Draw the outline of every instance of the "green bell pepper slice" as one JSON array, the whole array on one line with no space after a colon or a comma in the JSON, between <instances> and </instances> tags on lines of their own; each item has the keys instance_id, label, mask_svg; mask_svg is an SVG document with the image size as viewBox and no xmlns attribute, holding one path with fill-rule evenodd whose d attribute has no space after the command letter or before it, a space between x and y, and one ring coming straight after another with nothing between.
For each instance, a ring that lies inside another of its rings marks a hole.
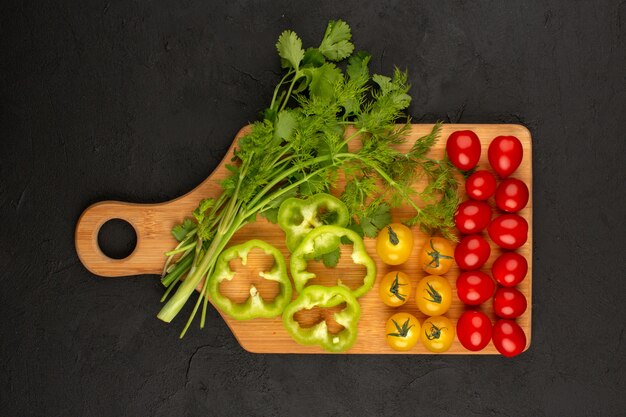
<instances>
[{"instance_id":1,"label":"green bell pepper slice","mask_svg":"<svg viewBox=\"0 0 626 417\"><path fill-rule=\"evenodd\" d=\"M293 252L308 233L315 228L324 225L331 225L345 227L349 221L349 213L345 204L340 200L330 194L320 193L306 199L290 198L286 200L280 205L277 222L286 235L286 245L290 252Z\"/></svg>"},{"instance_id":2,"label":"green bell pepper slice","mask_svg":"<svg viewBox=\"0 0 626 417\"><path fill-rule=\"evenodd\" d=\"M261 240L254 239L241 244L227 248L221 253L216 263L215 269L208 283L208 293L213 303L230 316L238 320L247 320L255 318L271 318L279 316L292 299L292 287L287 273L286 264L283 256L277 248ZM256 247L274 258L274 264L268 272L260 272L259 275L265 279L279 282L280 292L271 302L264 301L255 286L251 284L250 289L250 296L244 303L236 303L219 292L219 284L225 280L232 280L236 274L229 266L230 261L237 258L241 258L242 264L246 265L249 252Z\"/></svg>"},{"instance_id":3,"label":"green bell pepper slice","mask_svg":"<svg viewBox=\"0 0 626 417\"><path fill-rule=\"evenodd\" d=\"M290 268L292 277L297 291L300 292L305 288L307 281L315 277L315 274L307 270L307 262L332 251L341 246L341 239L344 237L352 241L353 245L351 258L353 262L366 267L366 274L363 280L363 284L355 290L352 290L352 294L357 298L368 292L372 287L375 281L376 275L376 264L368 254L365 247L363 240L356 232L346 228L326 225L316 228L307 234L300 244L292 254L290 261ZM339 278L338 285L343 286Z\"/></svg>"},{"instance_id":4,"label":"green bell pepper slice","mask_svg":"<svg viewBox=\"0 0 626 417\"><path fill-rule=\"evenodd\" d=\"M331 352L340 352L348 349L356 342L357 332L357 324L360 317L360 305L349 289L342 287L329 287L313 285L304 289L297 298L286 307L282 317L284 326L295 341L303 345L317 345ZM347 304L345 308L333 315L334 320L344 328L337 334L329 334L326 322L322 321L310 328L302 328L294 318L295 312L316 307L327 308L334 307L343 303Z\"/></svg>"}]
</instances>

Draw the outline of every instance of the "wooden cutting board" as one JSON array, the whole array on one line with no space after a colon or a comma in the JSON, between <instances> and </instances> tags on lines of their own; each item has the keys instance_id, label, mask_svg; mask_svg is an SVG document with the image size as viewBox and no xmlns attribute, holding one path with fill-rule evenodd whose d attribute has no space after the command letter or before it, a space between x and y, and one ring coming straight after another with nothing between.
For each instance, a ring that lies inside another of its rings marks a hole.
<instances>
[{"instance_id":1,"label":"wooden cutting board","mask_svg":"<svg viewBox=\"0 0 626 417\"><path fill-rule=\"evenodd\" d=\"M172 227L188 217L201 199L218 196L220 192L219 181L229 174L224 165L231 160L234 147L239 137L247 132L248 126L238 132L229 150L216 170L192 191L174 200L157 204L135 204L113 201L99 202L86 209L78 220L75 235L76 250L81 261L92 273L105 277L116 277L140 274L160 274L165 262L164 253L177 245L170 232ZM377 264L377 281L372 290L359 299L362 311L356 344L346 353L361 354L430 354L419 341L417 346L408 352L397 352L388 347L385 340L385 323L390 316L399 311L410 312L422 322L426 317L416 308L414 292L403 307L396 309L384 305L378 297L378 282L384 274L392 270L405 271L412 279L413 293L417 282L426 275L418 264L418 253L428 237L414 226L415 245L410 258L405 264L395 267L384 265L376 256L374 239L365 238L368 251ZM492 125L448 124L443 126L439 142L431 150L431 157L440 158L444 155L446 138L455 130L471 129L481 138L482 150L479 169L490 169L487 159L487 149L491 140L500 135L514 135L522 142L524 153L522 164L512 176L522 180L528 185L531 197L527 206L519 213L530 223L528 242L518 250L529 262L528 275L518 288L528 299L528 309L517 321L525 331L529 347L531 338L532 290L532 155L530 131L520 125L504 124ZM320 348L300 345L292 340L283 327L281 319L256 319L249 321L238 321L221 314L243 348L254 353L327 353ZM112 259L103 254L97 243L99 229L106 221L117 218L125 220L135 228L138 243L132 254L121 260ZM256 238L264 240L280 249L288 262L288 252L285 246L283 232L276 226L260 218L255 222L247 225L234 236L232 244ZM314 268L322 277L319 282L330 283L338 276L346 283L357 282L361 271L351 267L348 252L342 252L340 263L335 269L324 269L321 265ZM243 272L240 283L223 291L233 298L247 293L248 279L267 262L262 257L254 257L248 261L248 270ZM445 275L453 289L453 302L446 316L455 322L466 308L456 297L455 282L460 270L455 266ZM413 124L407 143L398 147L406 151L416 139L430 132L432 125ZM468 352L456 339L447 354L498 354L492 343L480 352ZM393 221L401 221L410 217L412 213L408 206L392 210ZM482 270L490 274L491 264L502 252L484 233L492 248L491 257ZM299 316L304 325L312 324L321 317L319 311L310 311ZM491 300L478 307L495 322ZM182 313L170 324L181 329L187 319ZM261 295L271 294L272 288L260 288ZM495 216L498 211L490 198ZM464 186L459 188L465 200ZM417 189L422 189L425 184L417 184Z\"/></svg>"}]
</instances>

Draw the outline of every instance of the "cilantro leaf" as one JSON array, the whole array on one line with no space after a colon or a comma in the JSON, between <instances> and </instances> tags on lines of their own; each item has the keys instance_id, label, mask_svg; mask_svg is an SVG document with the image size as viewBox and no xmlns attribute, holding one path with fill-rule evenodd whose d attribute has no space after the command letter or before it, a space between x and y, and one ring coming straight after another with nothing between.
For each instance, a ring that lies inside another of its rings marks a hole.
<instances>
[{"instance_id":1,"label":"cilantro leaf","mask_svg":"<svg viewBox=\"0 0 626 417\"><path fill-rule=\"evenodd\" d=\"M324 36L319 48L320 52L328 59L334 61L339 61L351 55L354 49L354 45L350 42L351 36L351 31L348 24L341 20L330 21L328 25Z\"/></svg>"},{"instance_id":2,"label":"cilantro leaf","mask_svg":"<svg viewBox=\"0 0 626 417\"><path fill-rule=\"evenodd\" d=\"M380 204L370 212L366 212L364 215L360 216L359 221L365 235L369 237L376 237L378 231L390 223L391 223L391 215L389 211L389 206L386 204Z\"/></svg>"},{"instance_id":3,"label":"cilantro leaf","mask_svg":"<svg viewBox=\"0 0 626 417\"><path fill-rule=\"evenodd\" d=\"M304 70L311 79L309 89L311 95L330 100L334 98L335 90L335 85L343 80L342 72L333 63L327 63L317 68L308 68Z\"/></svg>"},{"instance_id":4,"label":"cilantro leaf","mask_svg":"<svg viewBox=\"0 0 626 417\"><path fill-rule=\"evenodd\" d=\"M346 73L350 79L355 79L363 77L369 78L369 63L371 59L371 55L364 51L360 51L349 58L347 67L346 68Z\"/></svg>"},{"instance_id":5,"label":"cilantro leaf","mask_svg":"<svg viewBox=\"0 0 626 417\"><path fill-rule=\"evenodd\" d=\"M393 78L376 74L371 78L375 83L379 85L382 94L380 98L386 99L392 105L401 108L407 107L410 104L411 98L407 93L409 87L406 81L406 74L396 68L394 72Z\"/></svg>"},{"instance_id":6,"label":"cilantro leaf","mask_svg":"<svg viewBox=\"0 0 626 417\"><path fill-rule=\"evenodd\" d=\"M318 193L327 191L327 182L323 176L317 175L313 175L305 182L300 185L299 190L301 195L306 196L311 196ZM293 176L296 181L303 179L303 175L299 173Z\"/></svg>"},{"instance_id":7,"label":"cilantro leaf","mask_svg":"<svg viewBox=\"0 0 626 417\"><path fill-rule=\"evenodd\" d=\"M378 74L374 74L372 78L373 81L378 85L381 90L382 94L385 95L389 93L392 89L393 88L391 80L391 78L389 77Z\"/></svg>"},{"instance_id":8,"label":"cilantro leaf","mask_svg":"<svg viewBox=\"0 0 626 417\"><path fill-rule=\"evenodd\" d=\"M279 208L275 207L261 212L261 216L262 216L267 219L270 223L276 224L278 220L278 214Z\"/></svg>"},{"instance_id":9,"label":"cilantro leaf","mask_svg":"<svg viewBox=\"0 0 626 417\"><path fill-rule=\"evenodd\" d=\"M322 65L326 62L323 54L316 48L307 48L302 61L302 65L305 66L318 67Z\"/></svg>"},{"instance_id":10,"label":"cilantro leaf","mask_svg":"<svg viewBox=\"0 0 626 417\"><path fill-rule=\"evenodd\" d=\"M276 224L278 220L277 218L280 205L288 198L296 197L299 191L295 188L269 201L268 206L269 208L259 213L270 222Z\"/></svg>"},{"instance_id":11,"label":"cilantro leaf","mask_svg":"<svg viewBox=\"0 0 626 417\"><path fill-rule=\"evenodd\" d=\"M201 223L205 218L206 211L211 208L215 205L215 200L211 198L207 198L202 200L198 206L193 212L194 217L198 223ZM227 168L233 172L236 172L236 167L227 164Z\"/></svg>"},{"instance_id":12,"label":"cilantro leaf","mask_svg":"<svg viewBox=\"0 0 626 417\"><path fill-rule=\"evenodd\" d=\"M288 110L284 110L279 112L275 123L274 136L276 138L284 139L284 140L288 139L296 128L298 124L296 119L292 112Z\"/></svg>"},{"instance_id":13,"label":"cilantro leaf","mask_svg":"<svg viewBox=\"0 0 626 417\"><path fill-rule=\"evenodd\" d=\"M305 52L302 48L302 42L295 32L287 30L281 34L276 45L277 50L279 55L282 59L282 64L283 68L291 67L296 70L298 70L301 62L304 57Z\"/></svg>"},{"instance_id":14,"label":"cilantro leaf","mask_svg":"<svg viewBox=\"0 0 626 417\"><path fill-rule=\"evenodd\" d=\"M324 265L329 268L334 267L338 264L340 257L340 249L338 246L336 249L321 256L321 259Z\"/></svg>"},{"instance_id":15,"label":"cilantro leaf","mask_svg":"<svg viewBox=\"0 0 626 417\"><path fill-rule=\"evenodd\" d=\"M298 193L298 189L294 188L273 199L268 202L268 206L272 208L278 208L285 200L289 198L296 197Z\"/></svg>"},{"instance_id":16,"label":"cilantro leaf","mask_svg":"<svg viewBox=\"0 0 626 417\"><path fill-rule=\"evenodd\" d=\"M195 223L191 220L187 218L183 222L182 224L177 225L173 228L171 232L174 237L178 242L182 241L189 232L195 228Z\"/></svg>"}]
</instances>

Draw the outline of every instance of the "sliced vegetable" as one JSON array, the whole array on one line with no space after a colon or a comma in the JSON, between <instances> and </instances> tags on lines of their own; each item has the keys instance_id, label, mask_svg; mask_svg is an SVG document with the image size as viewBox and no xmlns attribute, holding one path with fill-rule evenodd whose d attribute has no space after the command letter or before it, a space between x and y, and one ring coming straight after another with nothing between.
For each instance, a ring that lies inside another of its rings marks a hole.
<instances>
[{"instance_id":1,"label":"sliced vegetable","mask_svg":"<svg viewBox=\"0 0 626 417\"><path fill-rule=\"evenodd\" d=\"M451 304L452 298L452 290L450 285L446 278L435 275L431 275L425 277L419 281L416 291L416 302L419 310L424 314L431 316L437 316L445 314L448 310Z\"/></svg>"},{"instance_id":2,"label":"sliced vegetable","mask_svg":"<svg viewBox=\"0 0 626 417\"><path fill-rule=\"evenodd\" d=\"M376 247L377 253L383 262L389 265L398 265L407 261L413 248L413 235L410 229L405 225L398 223L393 223L388 225L379 232L376 241Z\"/></svg>"},{"instance_id":3,"label":"sliced vegetable","mask_svg":"<svg viewBox=\"0 0 626 417\"><path fill-rule=\"evenodd\" d=\"M331 352L339 352L347 350L354 344L357 336L357 325L360 315L360 304L348 289L341 287L328 287L313 285L302 290L297 298L286 307L282 316L284 327L295 341L303 345L317 345ZM294 316L298 311L312 309L313 307L328 308L336 307L345 302L345 309L333 314L334 320L344 328L339 333L333 334L328 331L326 321L322 321L309 328L304 328L295 320Z\"/></svg>"},{"instance_id":4,"label":"sliced vegetable","mask_svg":"<svg viewBox=\"0 0 626 417\"><path fill-rule=\"evenodd\" d=\"M327 225L316 228L306 235L300 244L295 250L291 256L290 263L290 271L297 291L301 292L304 288L308 280L314 278L316 274L307 270L307 262L320 256L331 252L340 247L342 238L345 238L352 242L352 252L351 256L352 260L355 264L362 265L366 268L366 274L363 280L363 284L351 292L357 298L368 292L373 286L376 276L376 265L367 252L362 238L354 231L336 226L329 226ZM342 285L339 277L337 285Z\"/></svg>"},{"instance_id":5,"label":"sliced vegetable","mask_svg":"<svg viewBox=\"0 0 626 417\"><path fill-rule=\"evenodd\" d=\"M427 318L423 323L420 338L425 347L430 351L436 353L441 353L447 351L453 343L455 336L455 327L451 320L444 316L436 316Z\"/></svg>"},{"instance_id":6,"label":"sliced vegetable","mask_svg":"<svg viewBox=\"0 0 626 417\"><path fill-rule=\"evenodd\" d=\"M419 263L425 272L432 275L443 275L449 271L454 262L454 251L452 243L445 238L437 237L431 237L426 240L420 252L419 259Z\"/></svg>"},{"instance_id":7,"label":"sliced vegetable","mask_svg":"<svg viewBox=\"0 0 626 417\"><path fill-rule=\"evenodd\" d=\"M416 345L420 332L420 323L416 317L408 313L400 312L402 313L397 313L390 317L386 325L386 339L389 346L395 350L402 351L407 351L411 349Z\"/></svg>"},{"instance_id":8,"label":"sliced vegetable","mask_svg":"<svg viewBox=\"0 0 626 417\"><path fill-rule=\"evenodd\" d=\"M391 271L384 276L379 285L379 295L383 303L391 307L398 307L406 303L411 293L411 286L409 277L406 273L398 271Z\"/></svg>"},{"instance_id":9,"label":"sliced vegetable","mask_svg":"<svg viewBox=\"0 0 626 417\"><path fill-rule=\"evenodd\" d=\"M329 194L323 193L319 193L305 199L291 198L287 199L281 204L278 212L277 223L285 233L286 237L286 245L290 252L293 252L308 233L315 228L324 225L331 225L345 227L348 223L350 219L347 207L342 201Z\"/></svg>"},{"instance_id":10,"label":"sliced vegetable","mask_svg":"<svg viewBox=\"0 0 626 417\"><path fill-rule=\"evenodd\" d=\"M272 318L280 315L292 298L292 290L291 283L287 274L285 261L280 251L271 245L263 241L255 239L242 244L230 247L223 251L217 261L215 271L209 280L208 293L214 304L229 316L238 320L248 320L256 318ZM239 257L245 267L248 255L253 249L259 249L274 258L274 264L268 272L260 272L259 275L265 279L278 282L279 286L279 294L270 302L264 301L255 286L251 284L249 298L243 303L236 303L221 293L219 287L223 281L231 281L237 274L229 267L229 262Z\"/></svg>"}]
</instances>

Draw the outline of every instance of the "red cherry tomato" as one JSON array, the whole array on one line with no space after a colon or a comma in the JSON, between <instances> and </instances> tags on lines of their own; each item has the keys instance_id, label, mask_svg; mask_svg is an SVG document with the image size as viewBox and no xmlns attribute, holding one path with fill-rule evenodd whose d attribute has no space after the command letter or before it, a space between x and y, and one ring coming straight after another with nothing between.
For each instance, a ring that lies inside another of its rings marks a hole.
<instances>
[{"instance_id":1,"label":"red cherry tomato","mask_svg":"<svg viewBox=\"0 0 626 417\"><path fill-rule=\"evenodd\" d=\"M487 241L479 234L465 236L455 248L455 260L456 262L462 270L475 270L480 268L488 259L491 253L491 249Z\"/></svg>"},{"instance_id":2,"label":"red cherry tomato","mask_svg":"<svg viewBox=\"0 0 626 417\"><path fill-rule=\"evenodd\" d=\"M453 132L449 137L446 144L446 151L451 162L459 169L465 171L472 169L476 166L480 158L481 150L481 146L479 138L473 131L467 130Z\"/></svg>"},{"instance_id":3,"label":"red cherry tomato","mask_svg":"<svg viewBox=\"0 0 626 417\"><path fill-rule=\"evenodd\" d=\"M496 348L503 356L512 357L517 355L523 352L526 346L526 336L523 330L515 321L507 319L500 319L494 324L492 338Z\"/></svg>"},{"instance_id":4,"label":"red cherry tomato","mask_svg":"<svg viewBox=\"0 0 626 417\"><path fill-rule=\"evenodd\" d=\"M493 302L494 313L499 317L509 319L514 319L522 315L526 311L527 305L526 297L518 290L514 288L499 287L495 294Z\"/></svg>"},{"instance_id":5,"label":"red cherry tomato","mask_svg":"<svg viewBox=\"0 0 626 417\"><path fill-rule=\"evenodd\" d=\"M528 223L524 218L516 214L504 214L494 219L488 227L488 233L492 240L500 247L506 249L516 249L520 247L526 242L528 235Z\"/></svg>"},{"instance_id":6,"label":"red cherry tomato","mask_svg":"<svg viewBox=\"0 0 626 417\"><path fill-rule=\"evenodd\" d=\"M458 320L456 330L457 336L461 344L467 349L471 351L480 351L488 344L492 337L492 325L487 315L479 311L470 310L463 313Z\"/></svg>"},{"instance_id":7,"label":"red cherry tomato","mask_svg":"<svg viewBox=\"0 0 626 417\"><path fill-rule=\"evenodd\" d=\"M494 194L496 190L496 180L494 175L488 171L484 170L479 170L470 175L465 184L467 195L474 200L486 200Z\"/></svg>"},{"instance_id":8,"label":"red cherry tomato","mask_svg":"<svg viewBox=\"0 0 626 417\"><path fill-rule=\"evenodd\" d=\"M495 290L495 285L493 281L486 273L478 271L467 271L460 274L456 282L457 293L460 300L467 305L479 305L491 298Z\"/></svg>"},{"instance_id":9,"label":"red cherry tomato","mask_svg":"<svg viewBox=\"0 0 626 417\"><path fill-rule=\"evenodd\" d=\"M488 159L491 166L501 178L509 177L520 165L523 157L523 150L521 142L515 136L497 136L490 144L488 150Z\"/></svg>"},{"instance_id":10,"label":"red cherry tomato","mask_svg":"<svg viewBox=\"0 0 626 417\"><path fill-rule=\"evenodd\" d=\"M492 266L492 275L497 282L502 285L508 287L512 287L518 285L525 277L528 271L528 264L526 259L518 253L512 252L505 252L495 260Z\"/></svg>"},{"instance_id":11,"label":"red cherry tomato","mask_svg":"<svg viewBox=\"0 0 626 417\"><path fill-rule=\"evenodd\" d=\"M529 196L529 192L528 188L524 182L518 179L510 178L502 181L497 188L495 195L495 201L498 208L506 212L514 213L524 208L528 202Z\"/></svg>"},{"instance_id":12,"label":"red cherry tomato","mask_svg":"<svg viewBox=\"0 0 626 417\"><path fill-rule=\"evenodd\" d=\"M464 234L472 234L480 232L487 227L491 219L491 208L486 202L469 200L460 204L454 217L455 225L460 232Z\"/></svg>"}]
</instances>

